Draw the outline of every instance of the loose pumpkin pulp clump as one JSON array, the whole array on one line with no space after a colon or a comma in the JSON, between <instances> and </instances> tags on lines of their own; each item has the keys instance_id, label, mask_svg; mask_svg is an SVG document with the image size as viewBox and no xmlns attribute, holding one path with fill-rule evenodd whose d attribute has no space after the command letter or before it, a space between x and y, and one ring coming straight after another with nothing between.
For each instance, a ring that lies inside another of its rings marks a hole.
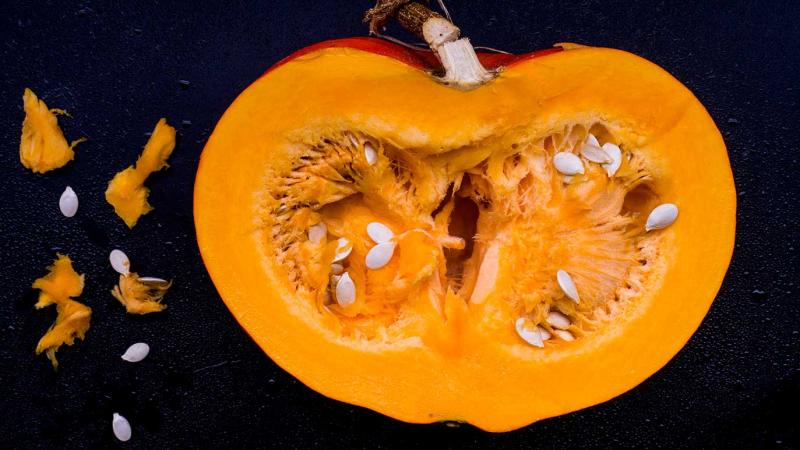
<instances>
[{"instance_id":1,"label":"loose pumpkin pulp clump","mask_svg":"<svg viewBox=\"0 0 800 450\"><path fill-rule=\"evenodd\" d=\"M84 284L84 276L77 273L73 268L69 257L59 254L53 265L49 267L49 273L45 276L36 280L31 287L41 291L35 307L40 309L55 303L57 310L57 317L55 322L37 344L36 353L39 354L45 352L47 357L55 368L59 367L55 354L62 344L72 345L76 338L83 339L90 326L91 308L72 299L81 295Z\"/></svg>"},{"instance_id":2,"label":"loose pumpkin pulp clump","mask_svg":"<svg viewBox=\"0 0 800 450\"><path fill-rule=\"evenodd\" d=\"M74 158L73 147L86 139L82 138L68 144L58 124L57 115L67 115L66 111L59 109L51 109L30 90L26 87L23 97L25 116L23 123L20 145L20 161L27 168L36 173L42 173L62 167Z\"/></svg>"},{"instance_id":3,"label":"loose pumpkin pulp clump","mask_svg":"<svg viewBox=\"0 0 800 450\"><path fill-rule=\"evenodd\" d=\"M176 134L175 129L166 123L166 119L161 118L156 125L141 154L135 164L116 174L110 182L105 194L107 202L113 206L117 215L124 221L129 228L133 228L141 216L150 212L154 208L148 203L149 189L144 186L144 182L151 173L168 167L167 160L174 149Z\"/></svg>"}]
</instances>

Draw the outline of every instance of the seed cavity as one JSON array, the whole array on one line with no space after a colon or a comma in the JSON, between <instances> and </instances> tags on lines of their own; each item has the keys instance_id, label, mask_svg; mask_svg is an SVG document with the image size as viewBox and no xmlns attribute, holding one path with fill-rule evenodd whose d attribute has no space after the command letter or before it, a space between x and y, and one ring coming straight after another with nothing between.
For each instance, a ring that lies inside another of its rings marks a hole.
<instances>
[{"instance_id":1,"label":"seed cavity","mask_svg":"<svg viewBox=\"0 0 800 450\"><path fill-rule=\"evenodd\" d=\"M343 307L346 307L354 303L356 295L355 285L350 276L346 271L339 279L335 288L335 298L338 304Z\"/></svg>"},{"instance_id":2,"label":"seed cavity","mask_svg":"<svg viewBox=\"0 0 800 450\"><path fill-rule=\"evenodd\" d=\"M347 238L342 237L338 239L338 242L335 256L333 262L338 262L343 260L348 257L352 250L352 245Z\"/></svg>"},{"instance_id":3,"label":"seed cavity","mask_svg":"<svg viewBox=\"0 0 800 450\"><path fill-rule=\"evenodd\" d=\"M567 316L562 313L558 311L549 311L548 315L546 320L548 324L555 328L560 329L567 329L571 325L571 321Z\"/></svg>"},{"instance_id":4,"label":"seed cavity","mask_svg":"<svg viewBox=\"0 0 800 450\"><path fill-rule=\"evenodd\" d=\"M532 321L524 317L519 317L514 324L518 335L527 343L533 346L541 348L545 346L538 326L535 326Z\"/></svg>"},{"instance_id":5,"label":"seed cavity","mask_svg":"<svg viewBox=\"0 0 800 450\"><path fill-rule=\"evenodd\" d=\"M62 214L67 217L71 218L76 214L79 204L77 195L71 187L67 186L61 196L59 200L59 207Z\"/></svg>"},{"instance_id":6,"label":"seed cavity","mask_svg":"<svg viewBox=\"0 0 800 450\"><path fill-rule=\"evenodd\" d=\"M565 175L569 175L584 174L584 167L582 162L578 156L569 152L559 152L554 155L553 162L556 169L561 173Z\"/></svg>"},{"instance_id":7,"label":"seed cavity","mask_svg":"<svg viewBox=\"0 0 800 450\"><path fill-rule=\"evenodd\" d=\"M322 222L316 224L309 227L308 234L308 239L313 243L320 243L327 235L327 229L326 225Z\"/></svg>"},{"instance_id":8,"label":"seed cavity","mask_svg":"<svg viewBox=\"0 0 800 450\"><path fill-rule=\"evenodd\" d=\"M367 162L370 166L374 165L377 161L377 152L369 141L364 144L364 150L365 158Z\"/></svg>"},{"instance_id":9,"label":"seed cavity","mask_svg":"<svg viewBox=\"0 0 800 450\"><path fill-rule=\"evenodd\" d=\"M560 339L567 342L571 342L575 339L573 334L571 332L564 330L554 330L554 334Z\"/></svg>"},{"instance_id":10,"label":"seed cavity","mask_svg":"<svg viewBox=\"0 0 800 450\"><path fill-rule=\"evenodd\" d=\"M340 275L344 272L344 268L343 265L337 263L333 263L331 266L331 273L334 275Z\"/></svg>"},{"instance_id":11,"label":"seed cavity","mask_svg":"<svg viewBox=\"0 0 800 450\"><path fill-rule=\"evenodd\" d=\"M375 243L380 244L389 241L394 238L394 232L385 225L379 222L372 222L367 225L366 229L368 235Z\"/></svg>"},{"instance_id":12,"label":"seed cavity","mask_svg":"<svg viewBox=\"0 0 800 450\"><path fill-rule=\"evenodd\" d=\"M373 270L383 268L392 258L396 243L391 241L387 241L373 246L367 254L365 260L366 267Z\"/></svg>"},{"instance_id":13,"label":"seed cavity","mask_svg":"<svg viewBox=\"0 0 800 450\"><path fill-rule=\"evenodd\" d=\"M130 271L130 261L125 253L118 249L115 249L110 252L109 259L112 268L120 274L125 276L129 275Z\"/></svg>"},{"instance_id":14,"label":"seed cavity","mask_svg":"<svg viewBox=\"0 0 800 450\"><path fill-rule=\"evenodd\" d=\"M141 342L133 344L129 347L121 357L125 361L134 363L142 361L149 354L150 348L148 344Z\"/></svg>"},{"instance_id":15,"label":"seed cavity","mask_svg":"<svg viewBox=\"0 0 800 450\"><path fill-rule=\"evenodd\" d=\"M557 281L559 286L566 296L577 303L581 301L580 300L577 288L570 274L563 270L558 270L557 275Z\"/></svg>"},{"instance_id":16,"label":"seed cavity","mask_svg":"<svg viewBox=\"0 0 800 450\"><path fill-rule=\"evenodd\" d=\"M666 203L658 206L652 210L647 219L645 229L648 231L666 228L672 224L677 219L678 213L678 207L674 204Z\"/></svg>"},{"instance_id":17,"label":"seed cavity","mask_svg":"<svg viewBox=\"0 0 800 450\"><path fill-rule=\"evenodd\" d=\"M114 412L112 420L112 427L115 437L119 440L123 442L130 440L132 434L131 427L127 419L119 414Z\"/></svg>"},{"instance_id":18,"label":"seed cavity","mask_svg":"<svg viewBox=\"0 0 800 450\"><path fill-rule=\"evenodd\" d=\"M620 148L616 145L612 143L606 143L602 145L602 150L613 160L608 163L602 164L602 166L606 171L609 177L613 177L616 173L620 167L622 161L622 157Z\"/></svg>"},{"instance_id":19,"label":"seed cavity","mask_svg":"<svg viewBox=\"0 0 800 450\"><path fill-rule=\"evenodd\" d=\"M600 147L587 143L581 148L581 155L588 160L592 162L602 164L606 163L610 163L614 160Z\"/></svg>"}]
</instances>

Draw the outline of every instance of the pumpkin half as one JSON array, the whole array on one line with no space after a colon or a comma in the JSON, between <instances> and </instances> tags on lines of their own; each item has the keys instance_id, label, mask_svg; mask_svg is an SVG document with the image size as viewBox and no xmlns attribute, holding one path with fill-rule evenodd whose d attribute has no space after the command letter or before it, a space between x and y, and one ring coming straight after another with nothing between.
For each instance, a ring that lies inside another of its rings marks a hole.
<instances>
[{"instance_id":1,"label":"pumpkin half","mask_svg":"<svg viewBox=\"0 0 800 450\"><path fill-rule=\"evenodd\" d=\"M664 365L686 342L703 319L726 273L734 242L735 193L725 145L711 117L688 89L658 66L621 50L581 47L516 56L480 55L488 68L504 67L493 80L467 92L439 83L426 71L431 61L401 47L374 39L358 38L321 43L285 59L246 89L223 115L203 152L195 187L195 225L203 260L225 303L249 334L275 362L319 393L409 422L465 421L488 431L504 431L602 402L632 388ZM567 177L554 168L553 156L566 151L580 157L583 144L592 139L619 147L621 156L612 177L608 165L582 160L583 172ZM679 206L680 216L669 229L645 231L645 221L654 206L669 202ZM569 272L580 296L578 301L565 294L556 273ZM531 346L514 325L520 320L542 340ZM388 243L376 265L376 241Z\"/></svg>"}]
</instances>

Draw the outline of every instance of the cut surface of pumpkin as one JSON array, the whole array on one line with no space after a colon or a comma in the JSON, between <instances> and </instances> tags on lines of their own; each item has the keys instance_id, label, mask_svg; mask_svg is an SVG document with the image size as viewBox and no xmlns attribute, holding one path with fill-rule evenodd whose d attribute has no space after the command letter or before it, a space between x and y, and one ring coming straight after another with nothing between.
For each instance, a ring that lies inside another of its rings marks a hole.
<instances>
[{"instance_id":1,"label":"cut surface of pumpkin","mask_svg":"<svg viewBox=\"0 0 800 450\"><path fill-rule=\"evenodd\" d=\"M140 156L135 164L116 174L110 182L105 194L107 202L113 206L117 215L131 228L135 225L141 216L149 212L154 208L148 203L149 189L144 186L144 182L151 173L168 167L167 161L175 146L176 132L174 128L167 124L166 119L162 118L157 123Z\"/></svg>"},{"instance_id":2,"label":"cut surface of pumpkin","mask_svg":"<svg viewBox=\"0 0 800 450\"><path fill-rule=\"evenodd\" d=\"M23 166L31 170L35 173L44 173L62 167L74 158L74 152L73 147L86 139L82 138L68 144L64 135L58 124L57 115L67 115L66 111L59 109L51 109L28 88L25 88L23 96L23 105L25 116L23 123L20 144L20 160Z\"/></svg>"},{"instance_id":3,"label":"cut surface of pumpkin","mask_svg":"<svg viewBox=\"0 0 800 450\"><path fill-rule=\"evenodd\" d=\"M37 344L36 355L44 352L55 368L59 367L55 354L62 345L73 345L75 339L83 339L90 326L91 308L71 298L81 295L84 284L84 275L80 275L73 269L70 257L59 254L52 266L48 267L49 274L34 281L32 288L40 290L39 299L35 306L38 310L55 303L57 311L57 317L54 323Z\"/></svg>"},{"instance_id":4,"label":"cut surface of pumpkin","mask_svg":"<svg viewBox=\"0 0 800 450\"><path fill-rule=\"evenodd\" d=\"M224 301L250 335L280 365L318 392L410 422L465 421L487 430L503 431L602 402L635 386L666 363L681 348L700 323L717 292L731 256L735 223L735 195L725 146L711 118L690 91L660 68L627 52L581 46L541 56L503 60L506 67L491 81L469 92L448 87L430 77L411 53L379 41L355 39L323 44L287 59L245 90L223 116L204 150L195 186L195 223L202 257ZM653 210L668 202L681 216L657 216L661 229L645 229Z\"/></svg>"}]
</instances>

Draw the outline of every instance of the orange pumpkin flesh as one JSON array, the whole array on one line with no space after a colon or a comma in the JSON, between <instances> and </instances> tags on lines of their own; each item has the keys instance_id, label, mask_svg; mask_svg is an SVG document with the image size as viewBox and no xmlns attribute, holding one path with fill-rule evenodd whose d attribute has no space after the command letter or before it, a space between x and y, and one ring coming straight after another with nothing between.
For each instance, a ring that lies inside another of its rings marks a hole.
<instances>
[{"instance_id":1,"label":"orange pumpkin flesh","mask_svg":"<svg viewBox=\"0 0 800 450\"><path fill-rule=\"evenodd\" d=\"M497 60L508 65L492 82L471 91L456 90L436 82L407 51L363 39L321 45L281 63L244 91L223 116L204 150L195 186L195 221L201 254L220 294L240 323L274 361L312 388L332 398L367 407L404 421L423 423L445 420L465 421L489 431L503 431L602 402L632 388L664 365L684 344L701 322L722 281L732 252L735 222L735 193L724 143L708 113L686 88L657 66L621 50L577 48L531 58ZM585 162L586 173L567 180L552 168L555 151L578 151L589 132L622 148L624 164L612 178L599 165ZM551 310L570 317L571 342L553 336L541 349L527 344L515 333L514 322L522 316L554 333L546 318ZM353 304L341 307L331 297L331 263L341 236L353 243L350 255L340 263L354 282L356 295ZM367 270L364 257L374 244L365 232L366 224L378 220L396 234L396 250L386 266ZM644 220L655 205L667 202L678 204L681 217L668 229L644 232ZM555 279L559 268L571 273L580 293L580 304L566 298ZM328 232L318 241L309 240L308 228L323 222ZM376 150L377 160L371 165L364 154L367 143Z\"/></svg>"},{"instance_id":2,"label":"orange pumpkin flesh","mask_svg":"<svg viewBox=\"0 0 800 450\"><path fill-rule=\"evenodd\" d=\"M76 339L83 339L90 326L91 316L91 308L71 298L81 296L84 285L84 275L79 275L72 266L72 262L68 256L58 254L56 260L48 269L48 274L35 280L31 287L40 290L39 298L35 306L39 310L55 303L57 311L57 317L54 323L37 343L36 354L44 352L56 370L58 366L56 353L62 345L72 346Z\"/></svg>"},{"instance_id":3,"label":"orange pumpkin flesh","mask_svg":"<svg viewBox=\"0 0 800 450\"><path fill-rule=\"evenodd\" d=\"M143 185L150 174L168 167L167 160L174 149L176 140L176 132L174 128L168 125L165 118L161 118L157 123L141 154L136 163L117 173L110 182L105 193L106 201L114 207L115 212L126 224L129 228L133 228L141 216L150 212L154 208L148 203L149 189Z\"/></svg>"},{"instance_id":4,"label":"orange pumpkin flesh","mask_svg":"<svg viewBox=\"0 0 800 450\"><path fill-rule=\"evenodd\" d=\"M35 173L44 173L62 167L74 158L74 147L87 139L81 138L68 144L58 124L57 115L68 115L66 111L59 109L51 109L28 88L25 88L23 98L23 107L26 115L23 123L20 144L20 160L23 166L31 170Z\"/></svg>"}]
</instances>

